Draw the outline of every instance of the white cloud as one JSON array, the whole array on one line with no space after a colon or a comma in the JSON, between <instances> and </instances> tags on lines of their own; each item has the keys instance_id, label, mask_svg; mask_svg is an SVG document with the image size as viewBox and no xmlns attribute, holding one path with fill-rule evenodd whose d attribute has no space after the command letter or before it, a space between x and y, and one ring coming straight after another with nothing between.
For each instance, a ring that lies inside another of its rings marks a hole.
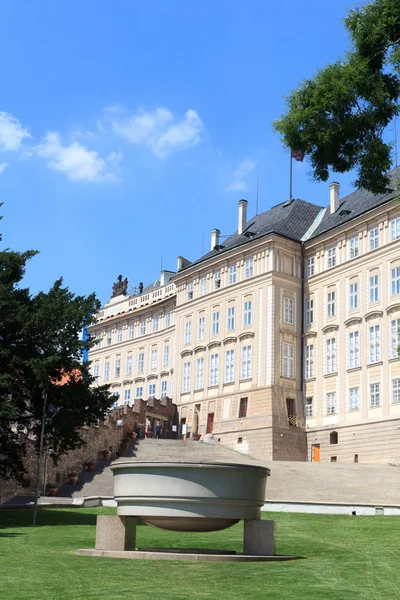
<instances>
[{"instance_id":1,"label":"white cloud","mask_svg":"<svg viewBox=\"0 0 400 600\"><path fill-rule=\"evenodd\" d=\"M45 159L49 168L63 172L73 181L109 181L115 179L118 171L118 165L124 155L114 152L103 158L96 151L88 149L76 141L68 146L63 146L60 140L60 136L58 132L48 132L45 137L42 143L34 148L34 152L39 156Z\"/></svg>"},{"instance_id":2,"label":"white cloud","mask_svg":"<svg viewBox=\"0 0 400 600\"><path fill-rule=\"evenodd\" d=\"M245 191L247 188L246 177L252 172L256 166L256 162L250 159L245 159L238 165L232 176L230 185L226 189L226 191Z\"/></svg>"},{"instance_id":3,"label":"white cloud","mask_svg":"<svg viewBox=\"0 0 400 600\"><path fill-rule=\"evenodd\" d=\"M204 126L196 111L191 109L186 112L182 119L178 120L175 117L170 111L164 108L158 108L152 112L147 112L141 109L127 120L121 121L113 120L113 128L116 133L132 144L148 146L154 154L159 157L164 157L173 151L183 149L190 146L196 145L200 140L201 135L204 130Z\"/></svg>"},{"instance_id":4,"label":"white cloud","mask_svg":"<svg viewBox=\"0 0 400 600\"><path fill-rule=\"evenodd\" d=\"M0 149L3 151L18 151L24 139L32 137L27 130L22 126L19 120L9 113L0 111Z\"/></svg>"},{"instance_id":5,"label":"white cloud","mask_svg":"<svg viewBox=\"0 0 400 600\"><path fill-rule=\"evenodd\" d=\"M2 162L1 164L0 162L0 174L4 172L4 171L9 165L10 164L6 162Z\"/></svg>"}]
</instances>

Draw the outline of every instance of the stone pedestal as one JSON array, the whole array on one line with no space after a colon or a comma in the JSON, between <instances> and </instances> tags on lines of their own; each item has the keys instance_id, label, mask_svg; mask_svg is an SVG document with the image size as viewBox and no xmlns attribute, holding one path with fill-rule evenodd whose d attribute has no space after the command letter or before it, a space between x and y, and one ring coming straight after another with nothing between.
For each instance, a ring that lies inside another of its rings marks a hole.
<instances>
[{"instance_id":1,"label":"stone pedestal","mask_svg":"<svg viewBox=\"0 0 400 600\"><path fill-rule=\"evenodd\" d=\"M134 517L127 517L98 515L96 526L96 550L119 551L132 550L136 550L136 531L137 519Z\"/></svg>"},{"instance_id":2,"label":"stone pedestal","mask_svg":"<svg viewBox=\"0 0 400 600\"><path fill-rule=\"evenodd\" d=\"M262 556L272 556L275 554L274 541L274 521L270 520L244 520L244 546L243 551L245 555Z\"/></svg>"}]
</instances>

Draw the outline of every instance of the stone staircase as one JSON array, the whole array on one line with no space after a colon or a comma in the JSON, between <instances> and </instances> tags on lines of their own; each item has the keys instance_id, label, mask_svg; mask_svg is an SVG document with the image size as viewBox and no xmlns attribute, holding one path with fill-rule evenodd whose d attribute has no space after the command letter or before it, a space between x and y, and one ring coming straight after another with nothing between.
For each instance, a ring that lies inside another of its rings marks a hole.
<instances>
[{"instance_id":1,"label":"stone staircase","mask_svg":"<svg viewBox=\"0 0 400 600\"><path fill-rule=\"evenodd\" d=\"M150 440L140 440L126 455L136 460L186 461L248 463L266 466L272 471L267 483L267 500L282 502L314 502L400 505L400 468L387 465L363 464L347 464L292 462L263 462L216 444L207 444L190 440ZM113 475L109 467L110 463L99 461L94 472L85 472L80 475L76 486L63 486L59 491L59 496L77 499L84 497L113 497Z\"/></svg>"}]
</instances>

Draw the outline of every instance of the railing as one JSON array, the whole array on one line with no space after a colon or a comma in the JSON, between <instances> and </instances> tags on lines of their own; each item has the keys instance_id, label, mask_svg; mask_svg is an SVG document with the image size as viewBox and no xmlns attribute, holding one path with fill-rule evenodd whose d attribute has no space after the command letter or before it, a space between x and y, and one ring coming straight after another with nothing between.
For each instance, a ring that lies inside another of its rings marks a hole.
<instances>
[{"instance_id":1,"label":"railing","mask_svg":"<svg viewBox=\"0 0 400 600\"><path fill-rule=\"evenodd\" d=\"M288 418L288 422L289 426L298 427L305 427L305 421L304 419L293 415L289 415Z\"/></svg>"}]
</instances>

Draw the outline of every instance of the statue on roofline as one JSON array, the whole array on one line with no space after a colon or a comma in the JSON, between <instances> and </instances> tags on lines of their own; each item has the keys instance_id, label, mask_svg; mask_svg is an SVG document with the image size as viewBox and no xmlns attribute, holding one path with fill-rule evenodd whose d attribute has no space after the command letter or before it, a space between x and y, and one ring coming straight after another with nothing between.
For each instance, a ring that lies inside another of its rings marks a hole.
<instances>
[{"instance_id":1,"label":"statue on roofline","mask_svg":"<svg viewBox=\"0 0 400 600\"><path fill-rule=\"evenodd\" d=\"M121 295L125 295L127 290L128 283L128 279L126 277L124 281L122 281L122 275L118 275L118 280L117 282L113 284L112 293L112 297L115 297Z\"/></svg>"}]
</instances>

